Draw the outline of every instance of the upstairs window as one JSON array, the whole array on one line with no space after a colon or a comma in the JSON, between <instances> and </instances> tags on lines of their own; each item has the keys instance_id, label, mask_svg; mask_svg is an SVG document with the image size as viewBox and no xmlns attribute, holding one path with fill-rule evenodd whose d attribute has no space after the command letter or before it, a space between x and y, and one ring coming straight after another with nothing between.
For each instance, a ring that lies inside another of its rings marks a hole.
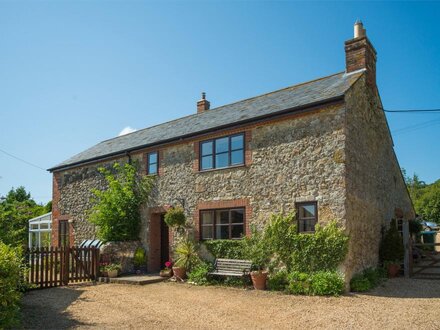
<instances>
[{"instance_id":1,"label":"upstairs window","mask_svg":"<svg viewBox=\"0 0 440 330\"><path fill-rule=\"evenodd\" d=\"M200 145L200 170L205 170L225 168L244 164L244 133L240 134L234 135L219 138L202 142Z\"/></svg>"},{"instance_id":2,"label":"upstairs window","mask_svg":"<svg viewBox=\"0 0 440 330\"><path fill-rule=\"evenodd\" d=\"M245 233L245 225L244 208L239 208L235 209L224 209L200 211L200 231L202 240L217 239L240 239Z\"/></svg>"},{"instance_id":3,"label":"upstairs window","mask_svg":"<svg viewBox=\"0 0 440 330\"><path fill-rule=\"evenodd\" d=\"M147 154L147 174L152 175L156 175L158 172L158 152L152 152Z\"/></svg>"},{"instance_id":4,"label":"upstairs window","mask_svg":"<svg viewBox=\"0 0 440 330\"><path fill-rule=\"evenodd\" d=\"M311 233L315 232L315 226L317 222L318 218L317 207L317 202L306 202L302 203L296 203L298 227L298 232L303 233Z\"/></svg>"}]
</instances>

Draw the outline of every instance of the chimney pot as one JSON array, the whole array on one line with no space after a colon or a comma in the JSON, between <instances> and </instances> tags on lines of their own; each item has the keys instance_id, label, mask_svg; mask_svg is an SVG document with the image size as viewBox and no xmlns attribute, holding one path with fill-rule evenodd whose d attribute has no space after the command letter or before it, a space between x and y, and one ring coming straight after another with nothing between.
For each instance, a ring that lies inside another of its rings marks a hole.
<instances>
[{"instance_id":1,"label":"chimney pot","mask_svg":"<svg viewBox=\"0 0 440 330\"><path fill-rule=\"evenodd\" d=\"M354 38L366 37L366 30L364 29L362 21L360 21L359 19L355 22L354 27Z\"/></svg>"}]
</instances>

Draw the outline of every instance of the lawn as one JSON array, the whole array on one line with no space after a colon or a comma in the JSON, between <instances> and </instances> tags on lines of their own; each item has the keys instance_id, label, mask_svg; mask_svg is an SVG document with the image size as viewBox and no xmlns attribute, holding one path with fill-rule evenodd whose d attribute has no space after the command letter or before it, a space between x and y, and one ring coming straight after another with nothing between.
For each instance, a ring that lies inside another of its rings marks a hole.
<instances>
[{"instance_id":1,"label":"lawn","mask_svg":"<svg viewBox=\"0 0 440 330\"><path fill-rule=\"evenodd\" d=\"M409 280L398 278L389 281L383 286L368 294L350 294L338 298L294 296L277 293L221 287L201 287L175 283L159 283L140 286L111 284L81 285L32 291L25 295L23 305L24 327L35 329L95 328L216 329L220 328L237 329L241 328L260 329L284 328L293 329L399 329L403 328L422 329L438 329L440 325L440 281L430 280Z\"/></svg>"}]
</instances>

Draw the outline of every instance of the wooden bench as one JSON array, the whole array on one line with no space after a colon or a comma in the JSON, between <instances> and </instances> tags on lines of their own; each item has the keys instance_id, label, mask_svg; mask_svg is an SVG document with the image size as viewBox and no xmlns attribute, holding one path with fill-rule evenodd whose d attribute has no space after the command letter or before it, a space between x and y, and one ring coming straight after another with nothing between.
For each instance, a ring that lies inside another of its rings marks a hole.
<instances>
[{"instance_id":1,"label":"wooden bench","mask_svg":"<svg viewBox=\"0 0 440 330\"><path fill-rule=\"evenodd\" d=\"M210 275L223 276L228 277L228 276L245 278L245 277L249 276L250 270L251 270L252 262L247 260L225 259L216 259L214 267L216 269L208 274Z\"/></svg>"}]
</instances>

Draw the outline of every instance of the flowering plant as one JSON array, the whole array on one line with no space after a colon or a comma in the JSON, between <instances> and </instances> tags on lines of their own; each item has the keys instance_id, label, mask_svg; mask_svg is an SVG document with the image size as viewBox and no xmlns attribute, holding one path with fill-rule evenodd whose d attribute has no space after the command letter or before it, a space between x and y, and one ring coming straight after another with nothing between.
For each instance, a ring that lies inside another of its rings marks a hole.
<instances>
[{"instance_id":1,"label":"flowering plant","mask_svg":"<svg viewBox=\"0 0 440 330\"><path fill-rule=\"evenodd\" d=\"M171 269L173 263L171 261L167 261L166 263L165 261L165 265L166 269Z\"/></svg>"}]
</instances>

